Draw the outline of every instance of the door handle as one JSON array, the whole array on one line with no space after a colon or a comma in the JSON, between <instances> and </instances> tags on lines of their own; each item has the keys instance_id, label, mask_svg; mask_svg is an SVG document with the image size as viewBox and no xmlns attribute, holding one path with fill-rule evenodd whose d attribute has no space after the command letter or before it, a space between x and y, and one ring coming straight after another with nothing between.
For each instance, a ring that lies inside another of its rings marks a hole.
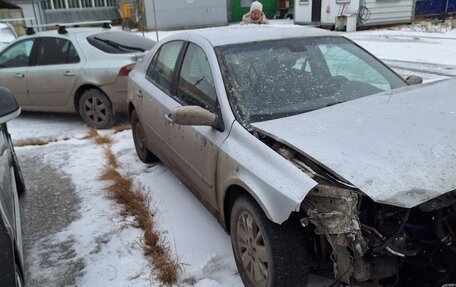
<instances>
[{"instance_id":1,"label":"door handle","mask_svg":"<svg viewBox=\"0 0 456 287\"><path fill-rule=\"evenodd\" d=\"M170 113L166 114L165 113L165 118L168 123L173 124L174 124L174 122L172 118L172 114Z\"/></svg>"},{"instance_id":2,"label":"door handle","mask_svg":"<svg viewBox=\"0 0 456 287\"><path fill-rule=\"evenodd\" d=\"M15 76L17 78L23 78L26 76L22 73L16 73Z\"/></svg>"},{"instance_id":3,"label":"door handle","mask_svg":"<svg viewBox=\"0 0 456 287\"><path fill-rule=\"evenodd\" d=\"M143 98L143 94L141 89L140 89L136 91L136 93L139 98Z\"/></svg>"},{"instance_id":4,"label":"door handle","mask_svg":"<svg viewBox=\"0 0 456 287\"><path fill-rule=\"evenodd\" d=\"M63 75L66 76L71 77L77 75L73 72L69 71L65 71Z\"/></svg>"}]
</instances>

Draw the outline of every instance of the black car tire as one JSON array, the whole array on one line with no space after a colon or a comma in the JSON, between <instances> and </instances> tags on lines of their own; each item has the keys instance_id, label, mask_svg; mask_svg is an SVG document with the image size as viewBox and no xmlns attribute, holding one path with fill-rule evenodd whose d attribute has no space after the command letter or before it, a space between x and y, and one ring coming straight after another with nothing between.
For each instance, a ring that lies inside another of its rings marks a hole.
<instances>
[{"instance_id":1,"label":"black car tire","mask_svg":"<svg viewBox=\"0 0 456 287\"><path fill-rule=\"evenodd\" d=\"M142 124L139 120L136 110L133 110L131 114L131 119L132 131L135 149L138 156L141 161L145 163L150 163L159 160L147 147L146 139L144 129Z\"/></svg>"},{"instance_id":2,"label":"black car tire","mask_svg":"<svg viewBox=\"0 0 456 287\"><path fill-rule=\"evenodd\" d=\"M79 112L82 118L87 125L94 128L99 129L106 129L111 127L114 122L114 118L112 105L109 99L104 93L97 89L89 89L84 92L81 97L79 101Z\"/></svg>"},{"instance_id":3,"label":"black car tire","mask_svg":"<svg viewBox=\"0 0 456 287\"><path fill-rule=\"evenodd\" d=\"M230 221L231 239L235 260L242 280L246 287L292 287L297 286L301 287L307 285L309 270L309 261L307 256L306 241L302 227L295 222L287 221L281 225L276 224L269 220L264 213L261 208L251 197L241 196L234 203L231 212ZM261 278L260 282L254 282L253 278ZM266 272L260 272L266 269Z\"/></svg>"}]
</instances>

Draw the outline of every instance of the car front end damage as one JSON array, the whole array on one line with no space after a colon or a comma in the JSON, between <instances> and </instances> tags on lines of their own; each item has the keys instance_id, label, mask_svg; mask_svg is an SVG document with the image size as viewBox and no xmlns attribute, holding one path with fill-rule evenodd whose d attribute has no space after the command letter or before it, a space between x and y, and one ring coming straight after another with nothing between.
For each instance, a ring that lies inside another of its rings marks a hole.
<instances>
[{"instance_id":1,"label":"car front end damage","mask_svg":"<svg viewBox=\"0 0 456 287\"><path fill-rule=\"evenodd\" d=\"M361 282L374 282L380 284L397 284L403 286L442 286L446 283L455 283L456 255L456 238L455 234L456 218L456 195L453 191L451 201L441 201L437 204L429 202L415 208L408 209L375 203L358 192L334 186L324 185L319 185L311 191L302 204L302 224L312 230L314 239L324 236L329 245L321 245L312 251L317 258L321 255L331 253L330 257L333 262L333 271L336 279L344 283Z\"/></svg>"},{"instance_id":2,"label":"car front end damage","mask_svg":"<svg viewBox=\"0 0 456 287\"><path fill-rule=\"evenodd\" d=\"M455 95L451 92L456 84L456 80L448 80L378 94L305 113L249 124L253 135L298 168L317 183L307 194L300 206L301 223L305 226L311 243L308 247L314 258L314 270L318 273L333 273L337 280L346 284L377 286L442 286L456 284L456 147Z\"/></svg>"},{"instance_id":3,"label":"car front end damage","mask_svg":"<svg viewBox=\"0 0 456 287\"><path fill-rule=\"evenodd\" d=\"M406 208L374 202L360 190L330 173L307 158L264 136L263 141L270 144L272 148L309 176L320 183L310 191L301 205L300 212L301 223L305 228L311 243L307 246L312 257L312 265L315 273L325 275L332 272L336 280L343 283L361 286L443 286L456 283L456 191L450 192L411 208Z\"/></svg>"}]
</instances>

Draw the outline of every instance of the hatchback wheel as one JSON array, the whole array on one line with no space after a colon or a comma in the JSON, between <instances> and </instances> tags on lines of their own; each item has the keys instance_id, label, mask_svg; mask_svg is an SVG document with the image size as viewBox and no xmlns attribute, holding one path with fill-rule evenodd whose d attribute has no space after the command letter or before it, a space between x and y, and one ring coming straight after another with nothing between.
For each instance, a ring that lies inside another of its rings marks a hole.
<instances>
[{"instance_id":1,"label":"hatchback wheel","mask_svg":"<svg viewBox=\"0 0 456 287\"><path fill-rule=\"evenodd\" d=\"M100 91L96 89L89 89L83 93L80 99L79 104L79 111L81 116L86 123L91 127L99 129L105 129L111 127L114 121L112 105L107 96Z\"/></svg>"},{"instance_id":2,"label":"hatchback wheel","mask_svg":"<svg viewBox=\"0 0 456 287\"><path fill-rule=\"evenodd\" d=\"M236 263L241 277L246 287L269 287L276 286L281 287L306 286L308 278L309 267L306 249L306 242L303 228L296 222L286 222L282 225L278 225L270 221L256 202L249 197L243 196L235 201L231 213L230 224L232 245Z\"/></svg>"},{"instance_id":3,"label":"hatchback wheel","mask_svg":"<svg viewBox=\"0 0 456 287\"><path fill-rule=\"evenodd\" d=\"M136 111L133 109L131 116L132 131L135 148L137 154L140 160L145 163L150 163L159 159L152 153L151 153L147 147L145 132L141 122L140 122Z\"/></svg>"}]
</instances>

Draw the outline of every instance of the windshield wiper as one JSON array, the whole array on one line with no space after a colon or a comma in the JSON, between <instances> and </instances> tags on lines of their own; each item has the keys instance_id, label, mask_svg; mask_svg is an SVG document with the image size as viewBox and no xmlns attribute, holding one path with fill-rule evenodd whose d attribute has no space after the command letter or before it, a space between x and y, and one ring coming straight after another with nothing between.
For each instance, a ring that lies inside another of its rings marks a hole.
<instances>
[{"instance_id":1,"label":"windshield wiper","mask_svg":"<svg viewBox=\"0 0 456 287\"><path fill-rule=\"evenodd\" d=\"M205 77L204 75L201 79L197 80L194 84L195 88Z\"/></svg>"},{"instance_id":2,"label":"windshield wiper","mask_svg":"<svg viewBox=\"0 0 456 287\"><path fill-rule=\"evenodd\" d=\"M104 39L98 37L94 37L94 39L101 41L105 43L118 49L121 49L119 48L134 50L144 52L145 50L141 48L128 46L120 44L110 40Z\"/></svg>"}]
</instances>

